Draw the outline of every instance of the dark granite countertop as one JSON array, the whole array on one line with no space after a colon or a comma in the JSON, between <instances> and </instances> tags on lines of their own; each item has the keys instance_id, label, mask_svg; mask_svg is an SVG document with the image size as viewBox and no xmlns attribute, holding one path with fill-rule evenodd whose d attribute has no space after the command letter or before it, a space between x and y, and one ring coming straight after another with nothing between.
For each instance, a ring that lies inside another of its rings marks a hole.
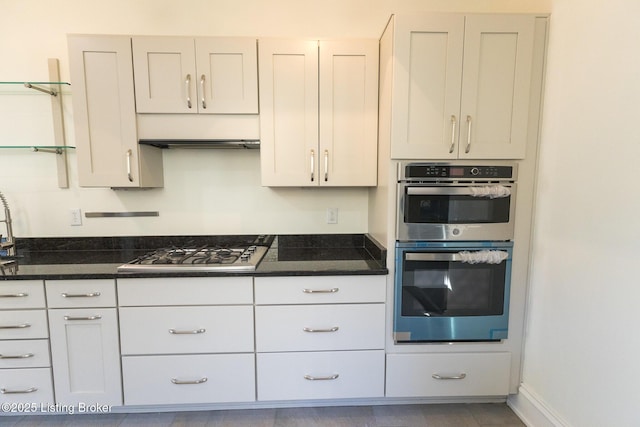
<instances>
[{"instance_id":1,"label":"dark granite countertop","mask_svg":"<svg viewBox=\"0 0 640 427\"><path fill-rule=\"evenodd\" d=\"M117 273L117 267L151 250L172 245L178 246L184 242L207 243L213 241L217 243L240 238L251 242L259 236L152 236L77 238L35 238L17 239L17 269L5 264L0 275L0 280L26 280L97 279L143 277L195 277L241 275L248 276L335 275L380 275L389 274L386 265L386 249L366 234L316 234L312 235L287 235L269 236L270 249L254 272L234 273L210 272L150 273Z\"/></svg>"}]
</instances>

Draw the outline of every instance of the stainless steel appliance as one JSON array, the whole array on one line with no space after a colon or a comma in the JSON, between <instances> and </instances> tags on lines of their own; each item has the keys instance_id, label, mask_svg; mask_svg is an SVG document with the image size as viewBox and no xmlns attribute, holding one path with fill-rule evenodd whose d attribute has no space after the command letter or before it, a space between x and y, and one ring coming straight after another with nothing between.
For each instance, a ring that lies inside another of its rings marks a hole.
<instances>
[{"instance_id":1,"label":"stainless steel appliance","mask_svg":"<svg viewBox=\"0 0 640 427\"><path fill-rule=\"evenodd\" d=\"M191 245L175 246L154 250L118 267L118 272L134 272L157 273L199 271L208 272L247 272L254 271L266 253L273 238L269 236L260 236L248 243L241 240L236 242L230 241L217 243L213 242L202 245Z\"/></svg>"},{"instance_id":2,"label":"stainless steel appliance","mask_svg":"<svg viewBox=\"0 0 640 427\"><path fill-rule=\"evenodd\" d=\"M456 164L451 163L404 162L399 164L398 188L397 241L418 241L481 240L506 241L513 239L517 168L517 164L509 162L497 163Z\"/></svg>"},{"instance_id":3,"label":"stainless steel appliance","mask_svg":"<svg viewBox=\"0 0 640 427\"><path fill-rule=\"evenodd\" d=\"M511 264L514 231L517 163L498 161L494 162L456 163L403 162L399 164L397 196L397 225L394 322L395 342L493 341L507 338L509 309Z\"/></svg>"},{"instance_id":4,"label":"stainless steel appliance","mask_svg":"<svg viewBox=\"0 0 640 427\"><path fill-rule=\"evenodd\" d=\"M512 242L397 242L396 247L396 256L394 336L396 342L443 342L466 341L493 341L507 338L510 289Z\"/></svg>"}]
</instances>

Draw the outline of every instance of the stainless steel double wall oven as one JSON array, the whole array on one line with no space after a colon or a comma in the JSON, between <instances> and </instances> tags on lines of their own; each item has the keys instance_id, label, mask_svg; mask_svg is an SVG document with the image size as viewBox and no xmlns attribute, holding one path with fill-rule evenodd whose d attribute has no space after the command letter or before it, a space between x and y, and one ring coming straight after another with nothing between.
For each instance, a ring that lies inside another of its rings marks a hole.
<instances>
[{"instance_id":1,"label":"stainless steel double wall oven","mask_svg":"<svg viewBox=\"0 0 640 427\"><path fill-rule=\"evenodd\" d=\"M507 338L517 172L517 164L508 162L480 163L469 164L447 163L402 162L398 169L394 332L395 342L494 341Z\"/></svg>"}]
</instances>

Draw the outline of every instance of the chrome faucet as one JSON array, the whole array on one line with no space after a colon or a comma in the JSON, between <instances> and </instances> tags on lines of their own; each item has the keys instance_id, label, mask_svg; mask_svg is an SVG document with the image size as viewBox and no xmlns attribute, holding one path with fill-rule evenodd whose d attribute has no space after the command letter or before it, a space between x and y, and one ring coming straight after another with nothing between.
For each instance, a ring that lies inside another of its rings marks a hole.
<instances>
[{"instance_id":1,"label":"chrome faucet","mask_svg":"<svg viewBox=\"0 0 640 427\"><path fill-rule=\"evenodd\" d=\"M0 220L0 222L4 222L6 225L6 231L7 235L6 238L6 242L0 242L0 247L7 250L7 255L15 255L15 244L12 226L11 216L8 204L4 195L0 191L0 200L4 207L4 220Z\"/></svg>"}]
</instances>

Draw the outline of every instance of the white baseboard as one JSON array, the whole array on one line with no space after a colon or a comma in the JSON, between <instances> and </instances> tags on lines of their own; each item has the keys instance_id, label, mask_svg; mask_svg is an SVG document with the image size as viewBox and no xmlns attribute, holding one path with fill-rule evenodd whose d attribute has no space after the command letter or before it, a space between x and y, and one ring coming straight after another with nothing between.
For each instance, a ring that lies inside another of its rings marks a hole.
<instances>
[{"instance_id":1,"label":"white baseboard","mask_svg":"<svg viewBox=\"0 0 640 427\"><path fill-rule=\"evenodd\" d=\"M521 384L518 394L510 395L507 400L507 404L528 427L567 427L570 425L565 422L551 410L537 394L527 388L526 384Z\"/></svg>"}]
</instances>

